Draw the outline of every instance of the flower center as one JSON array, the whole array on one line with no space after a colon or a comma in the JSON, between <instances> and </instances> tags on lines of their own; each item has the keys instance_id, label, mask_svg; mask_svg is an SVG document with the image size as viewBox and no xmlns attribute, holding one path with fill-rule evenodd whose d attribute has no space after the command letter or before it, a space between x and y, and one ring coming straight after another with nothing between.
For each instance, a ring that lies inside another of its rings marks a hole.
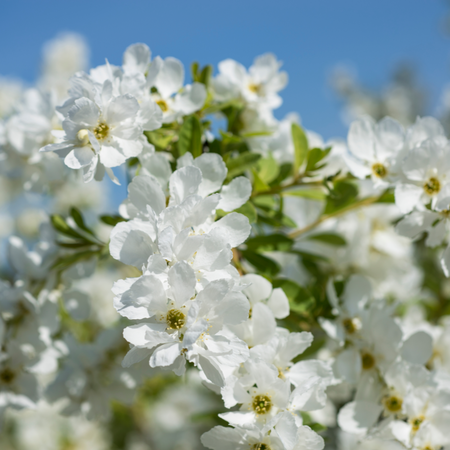
<instances>
[{"instance_id":1,"label":"flower center","mask_svg":"<svg viewBox=\"0 0 450 450\"><path fill-rule=\"evenodd\" d=\"M100 122L96 128L94 128L93 132L95 137L99 140L102 140L106 138L107 137L109 132L109 128L107 124L103 122Z\"/></svg>"},{"instance_id":2,"label":"flower center","mask_svg":"<svg viewBox=\"0 0 450 450\"><path fill-rule=\"evenodd\" d=\"M411 426L412 426L412 430L413 432L417 432L420 427L420 426L424 420L424 416L420 416L410 420Z\"/></svg>"},{"instance_id":3,"label":"flower center","mask_svg":"<svg viewBox=\"0 0 450 450\"><path fill-rule=\"evenodd\" d=\"M347 333L349 334L353 334L357 329L356 324L355 324L353 319L349 318L343 320L343 326Z\"/></svg>"},{"instance_id":4,"label":"flower center","mask_svg":"<svg viewBox=\"0 0 450 450\"><path fill-rule=\"evenodd\" d=\"M252 407L255 412L259 415L266 414L270 411L273 405L272 404L270 397L266 395L258 395L253 398Z\"/></svg>"},{"instance_id":5,"label":"flower center","mask_svg":"<svg viewBox=\"0 0 450 450\"><path fill-rule=\"evenodd\" d=\"M170 329L180 329L184 326L186 321L186 317L184 313L176 309L172 309L167 312L166 320L167 324Z\"/></svg>"},{"instance_id":6,"label":"flower center","mask_svg":"<svg viewBox=\"0 0 450 450\"><path fill-rule=\"evenodd\" d=\"M423 188L426 193L426 194L431 195L435 194L439 192L441 187L438 179L432 176L429 180L424 183Z\"/></svg>"},{"instance_id":7,"label":"flower center","mask_svg":"<svg viewBox=\"0 0 450 450\"><path fill-rule=\"evenodd\" d=\"M167 112L169 109L168 105L166 101L162 99L155 101L163 112Z\"/></svg>"},{"instance_id":8,"label":"flower center","mask_svg":"<svg viewBox=\"0 0 450 450\"><path fill-rule=\"evenodd\" d=\"M271 450L269 446L267 444L263 443L257 443L251 448L254 450Z\"/></svg>"},{"instance_id":9,"label":"flower center","mask_svg":"<svg viewBox=\"0 0 450 450\"><path fill-rule=\"evenodd\" d=\"M253 83L249 83L248 88L250 91L258 95L260 95L262 90L262 86L261 84Z\"/></svg>"},{"instance_id":10,"label":"flower center","mask_svg":"<svg viewBox=\"0 0 450 450\"><path fill-rule=\"evenodd\" d=\"M387 174L387 169L383 164L379 163L374 163L372 166L372 171L375 176L379 178L385 178Z\"/></svg>"},{"instance_id":11,"label":"flower center","mask_svg":"<svg viewBox=\"0 0 450 450\"><path fill-rule=\"evenodd\" d=\"M386 398L385 398L383 402L384 404L386 409L390 412L395 413L400 411L402 407L402 399L396 396L390 396Z\"/></svg>"},{"instance_id":12,"label":"flower center","mask_svg":"<svg viewBox=\"0 0 450 450\"><path fill-rule=\"evenodd\" d=\"M368 370L374 367L375 365L375 359L372 354L368 353L364 353L361 358L362 360L362 366L364 370Z\"/></svg>"},{"instance_id":13,"label":"flower center","mask_svg":"<svg viewBox=\"0 0 450 450\"><path fill-rule=\"evenodd\" d=\"M0 379L3 383L8 384L12 382L15 377L15 373L10 369L9 368L5 368L4 370L0 372Z\"/></svg>"},{"instance_id":14,"label":"flower center","mask_svg":"<svg viewBox=\"0 0 450 450\"><path fill-rule=\"evenodd\" d=\"M87 129L80 129L77 134L77 138L83 146L87 145L89 144L89 140L88 131Z\"/></svg>"}]
</instances>

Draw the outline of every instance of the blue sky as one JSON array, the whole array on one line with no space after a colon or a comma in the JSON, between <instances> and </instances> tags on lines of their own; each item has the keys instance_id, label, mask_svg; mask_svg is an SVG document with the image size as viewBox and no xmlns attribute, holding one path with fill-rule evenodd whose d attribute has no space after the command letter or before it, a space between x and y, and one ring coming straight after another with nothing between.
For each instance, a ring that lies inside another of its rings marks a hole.
<instances>
[{"instance_id":1,"label":"blue sky","mask_svg":"<svg viewBox=\"0 0 450 450\"><path fill-rule=\"evenodd\" d=\"M112 63L120 63L123 50L133 42L146 42L150 47L154 55L175 56L187 65L193 60L216 64L229 56L249 66L255 56L268 51L274 52L284 63L284 68L290 75L289 85L283 93L284 104L276 113L281 118L289 111L298 111L307 127L329 137L337 135L345 136L346 130L339 117L339 105L327 84L328 73L338 63L345 62L357 68L360 79L374 88L383 84L398 62L404 60L411 61L418 69L421 81L428 86L434 102L450 75L449 41L438 28L449 8L444 0L230 0L226 1L210 0L131 0L127 1L77 0L2 1L0 20L0 74L20 77L31 82L37 75L42 44L62 31L76 31L85 36L91 48L91 65L101 64L106 56Z\"/></svg>"},{"instance_id":2,"label":"blue sky","mask_svg":"<svg viewBox=\"0 0 450 450\"><path fill-rule=\"evenodd\" d=\"M0 20L0 74L20 77L30 82L37 76L42 44L62 31L76 31L85 36L91 48L91 65L103 64L105 58L119 65L124 49L131 43L146 42L154 55L178 57L187 67L193 60L215 64L226 58L233 58L248 66L256 56L268 51L275 53L284 63L284 69L290 74L289 86L282 93L285 102L275 113L280 118L292 111L299 112L306 127L320 133L326 138L346 135L346 129L339 116L339 103L327 84L330 71L339 63L344 62L356 68L360 79L369 86L377 88L387 80L399 61L410 61L417 68L421 82L428 87L432 100L431 108L436 102L443 86L450 78L449 38L443 36L439 26L450 9L444 0L201 0L130 0L126 1L82 0L75 1L61 0L2 1Z\"/></svg>"}]
</instances>

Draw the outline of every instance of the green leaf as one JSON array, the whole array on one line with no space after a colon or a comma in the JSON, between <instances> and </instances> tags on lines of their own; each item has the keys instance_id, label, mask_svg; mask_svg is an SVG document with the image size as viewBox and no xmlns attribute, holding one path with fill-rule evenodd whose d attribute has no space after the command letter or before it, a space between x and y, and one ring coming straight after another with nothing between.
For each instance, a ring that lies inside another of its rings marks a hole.
<instances>
[{"instance_id":1,"label":"green leaf","mask_svg":"<svg viewBox=\"0 0 450 450\"><path fill-rule=\"evenodd\" d=\"M283 163L279 168L279 172L277 176L270 184L272 186L276 186L280 185L282 181L283 181L287 178L292 174L293 166L291 163Z\"/></svg>"},{"instance_id":2,"label":"green leaf","mask_svg":"<svg viewBox=\"0 0 450 450\"><path fill-rule=\"evenodd\" d=\"M186 117L182 125L180 130L178 144L178 148L180 156L185 154L185 153L189 152L196 158L202 154L202 144L201 140L202 132L201 124L197 116L193 115Z\"/></svg>"},{"instance_id":3,"label":"green leaf","mask_svg":"<svg viewBox=\"0 0 450 450\"><path fill-rule=\"evenodd\" d=\"M327 195L326 194L323 190L315 189L300 189L298 190L292 190L283 192L284 197L285 196L295 196L304 198L312 200L322 201L326 199Z\"/></svg>"},{"instance_id":4,"label":"green leaf","mask_svg":"<svg viewBox=\"0 0 450 450\"><path fill-rule=\"evenodd\" d=\"M255 169L252 169L253 179L253 191L256 192L264 192L270 189L268 185L262 180L258 173Z\"/></svg>"},{"instance_id":5,"label":"green leaf","mask_svg":"<svg viewBox=\"0 0 450 450\"><path fill-rule=\"evenodd\" d=\"M263 136L271 136L273 133L270 131L257 131L253 132L243 133L242 132L241 137L246 138L256 137Z\"/></svg>"},{"instance_id":6,"label":"green leaf","mask_svg":"<svg viewBox=\"0 0 450 450\"><path fill-rule=\"evenodd\" d=\"M144 133L147 137L148 141L156 147L162 150L166 149L172 141L174 136L171 132L167 133L162 129L152 131L145 131Z\"/></svg>"},{"instance_id":7,"label":"green leaf","mask_svg":"<svg viewBox=\"0 0 450 450\"><path fill-rule=\"evenodd\" d=\"M73 219L78 227L88 233L95 237L95 236L94 232L87 227L84 221L84 218L78 208L72 207L70 211L70 214Z\"/></svg>"},{"instance_id":8,"label":"green leaf","mask_svg":"<svg viewBox=\"0 0 450 450\"><path fill-rule=\"evenodd\" d=\"M261 252L268 251L286 251L290 249L293 245L294 241L287 236L280 234L273 234L269 235L259 236L253 237L248 239L245 243L248 249Z\"/></svg>"},{"instance_id":9,"label":"green leaf","mask_svg":"<svg viewBox=\"0 0 450 450\"><path fill-rule=\"evenodd\" d=\"M127 220L121 217L122 216L114 215L115 216L107 215L102 215L101 217L100 215L100 220L104 223L111 226L114 226L121 222L125 221Z\"/></svg>"},{"instance_id":10,"label":"green leaf","mask_svg":"<svg viewBox=\"0 0 450 450\"><path fill-rule=\"evenodd\" d=\"M270 276L275 276L280 270L280 266L273 260L267 257L250 250L245 250L241 252L244 258L252 265L261 273Z\"/></svg>"},{"instance_id":11,"label":"green leaf","mask_svg":"<svg viewBox=\"0 0 450 450\"><path fill-rule=\"evenodd\" d=\"M86 237L77 232L77 231L68 225L65 220L61 215L55 214L51 216L51 222L54 229L64 235L72 238L79 239L83 241L90 241Z\"/></svg>"},{"instance_id":12,"label":"green leaf","mask_svg":"<svg viewBox=\"0 0 450 450\"><path fill-rule=\"evenodd\" d=\"M199 82L204 84L207 88L209 86L210 82L213 72L213 67L210 65L206 65L202 70L199 76L198 80Z\"/></svg>"},{"instance_id":13,"label":"green leaf","mask_svg":"<svg viewBox=\"0 0 450 450\"><path fill-rule=\"evenodd\" d=\"M86 260L99 255L99 250L88 250L90 251L79 252L63 257L59 258L51 267L51 269L60 270L64 270L72 265L81 261Z\"/></svg>"},{"instance_id":14,"label":"green leaf","mask_svg":"<svg viewBox=\"0 0 450 450\"><path fill-rule=\"evenodd\" d=\"M302 128L298 124L294 123L291 126L291 132L294 145L294 166L293 168L294 172L294 176L297 176L299 170L305 160L307 156L308 150L308 141L306 136Z\"/></svg>"},{"instance_id":15,"label":"green leaf","mask_svg":"<svg viewBox=\"0 0 450 450\"><path fill-rule=\"evenodd\" d=\"M248 170L252 169L256 164L262 155L254 153L247 152L241 154L234 158L230 158L226 163L228 170L227 180L230 180Z\"/></svg>"},{"instance_id":16,"label":"green leaf","mask_svg":"<svg viewBox=\"0 0 450 450\"><path fill-rule=\"evenodd\" d=\"M305 314L313 308L315 304L315 299L312 295L307 289L303 287L291 280L285 279L277 279L272 282L274 288L281 287L285 293L289 300L290 310L298 314Z\"/></svg>"},{"instance_id":17,"label":"green leaf","mask_svg":"<svg viewBox=\"0 0 450 450\"><path fill-rule=\"evenodd\" d=\"M274 208L276 207L276 202L275 198L271 195L260 195L252 199L253 203L258 207L266 209L271 211L274 212Z\"/></svg>"},{"instance_id":18,"label":"green leaf","mask_svg":"<svg viewBox=\"0 0 450 450\"><path fill-rule=\"evenodd\" d=\"M388 190L386 191L385 191L375 203L395 203L395 197L394 192Z\"/></svg>"},{"instance_id":19,"label":"green leaf","mask_svg":"<svg viewBox=\"0 0 450 450\"><path fill-rule=\"evenodd\" d=\"M310 236L308 236L308 239L312 240L316 240L322 242L332 245L337 246L345 246L347 243L345 239L341 236L333 233L319 233L321 234L317 234Z\"/></svg>"},{"instance_id":20,"label":"green leaf","mask_svg":"<svg viewBox=\"0 0 450 450\"><path fill-rule=\"evenodd\" d=\"M255 208L251 202L247 201L245 204L235 210L235 212L242 214L248 218L250 224L255 223L257 219L257 213Z\"/></svg>"},{"instance_id":21,"label":"green leaf","mask_svg":"<svg viewBox=\"0 0 450 450\"><path fill-rule=\"evenodd\" d=\"M198 82L199 80L199 63L197 62L193 62L191 65L191 73L192 79L194 82Z\"/></svg>"},{"instance_id":22,"label":"green leaf","mask_svg":"<svg viewBox=\"0 0 450 450\"><path fill-rule=\"evenodd\" d=\"M280 168L276 160L274 159L272 153L266 158L261 158L258 162L258 175L265 183L269 184L279 175Z\"/></svg>"},{"instance_id":23,"label":"green leaf","mask_svg":"<svg viewBox=\"0 0 450 450\"><path fill-rule=\"evenodd\" d=\"M92 247L92 244L88 242L84 241L80 242L66 242L56 241L56 244L61 247L63 248L74 249L78 249L83 248Z\"/></svg>"},{"instance_id":24,"label":"green leaf","mask_svg":"<svg viewBox=\"0 0 450 450\"><path fill-rule=\"evenodd\" d=\"M314 171L319 169L324 166L322 165L318 166L318 163L324 159L329 153L331 151L331 147L325 148L327 149L314 148L309 151L307 157L307 163L306 167L305 172L309 172Z\"/></svg>"},{"instance_id":25,"label":"green leaf","mask_svg":"<svg viewBox=\"0 0 450 450\"><path fill-rule=\"evenodd\" d=\"M326 205L324 211L325 214L329 214L339 210L351 204L356 198L358 194L358 189L356 185L352 182L347 180L339 180L334 183L334 187L328 196Z\"/></svg>"}]
</instances>

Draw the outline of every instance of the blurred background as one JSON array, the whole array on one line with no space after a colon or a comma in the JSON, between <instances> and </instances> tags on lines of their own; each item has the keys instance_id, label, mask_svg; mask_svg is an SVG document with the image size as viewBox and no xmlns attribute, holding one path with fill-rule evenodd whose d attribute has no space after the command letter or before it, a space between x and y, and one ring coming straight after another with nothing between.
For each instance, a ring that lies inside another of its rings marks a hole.
<instances>
[{"instance_id":1,"label":"blurred background","mask_svg":"<svg viewBox=\"0 0 450 450\"><path fill-rule=\"evenodd\" d=\"M444 0L376 0L362 2L358 0L283 0L275 2L268 0L188 1L180 0L156 1L152 0L110 1L105 0L68 2L42 0L38 2L30 1L2 2L0 19L0 72L2 76L17 77L30 84L39 76L43 45L62 32L75 32L83 36L90 50L89 66L104 64L105 57L113 64L120 64L124 49L132 43L143 42L149 45L154 56L175 56L187 66L194 60L215 65L225 58L232 58L249 67L255 56L272 51L282 60L291 80L283 93L284 103L277 111L278 119L295 110L301 115L304 125L327 138L346 135L348 112L342 114L342 100L350 97L375 114L383 107L376 103L389 92L400 101L401 93L394 89L398 84L407 89L417 89L417 108L428 113L436 113L442 105L444 88L450 79L450 60L447 28L449 3ZM397 109L407 109L406 105L397 105Z\"/></svg>"},{"instance_id":2,"label":"blurred background","mask_svg":"<svg viewBox=\"0 0 450 450\"><path fill-rule=\"evenodd\" d=\"M450 3L443 0L314 0L284 0L172 1L132 0L128 2L80 0L76 2L48 0L3 2L0 7L0 118L7 117L16 100L27 86L55 87L60 72L66 73L103 64L106 59L120 66L124 50L132 43L141 42L148 44L154 56L175 56L185 64L187 82L191 62L215 65L227 58L233 58L248 67L256 56L271 51L284 62L283 69L289 73L289 84L282 93L283 105L274 112L280 121L289 112L297 112L306 128L320 134L326 139L346 136L349 122L364 113L378 119L388 114L406 125L413 122L417 115L431 114L440 118L450 131ZM6 426L6 434L15 435L15 441L0 440L0 450L35 450L37 441L41 450L113 449L142 450L149 449L164 450L197 448L199 434L214 424L213 419L222 406L215 396L204 389L196 376L180 381L157 375L146 385L139 405L132 410L114 404L112 421L105 426L74 418L62 419L53 408L45 407L39 413L26 415L17 420L12 416ZM2 204L2 196L17 189L14 183L0 179L0 238L15 233L30 241L36 238L43 208L65 214L70 206L76 205L86 213L115 212L117 206L126 196L126 182L117 187L108 181L86 190L77 183L59 194L59 203L46 207L46 200L31 193L19 201ZM84 288L93 296L101 297L99 315L103 317L107 303L112 310L110 286L118 276L114 274ZM4 259L4 247L0 244L0 260Z\"/></svg>"}]
</instances>

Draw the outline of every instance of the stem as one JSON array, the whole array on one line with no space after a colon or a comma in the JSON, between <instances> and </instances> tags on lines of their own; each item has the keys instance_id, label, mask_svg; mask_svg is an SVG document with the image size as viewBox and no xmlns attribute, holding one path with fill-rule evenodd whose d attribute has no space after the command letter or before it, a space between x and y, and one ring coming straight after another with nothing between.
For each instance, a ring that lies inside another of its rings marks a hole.
<instances>
[{"instance_id":1,"label":"stem","mask_svg":"<svg viewBox=\"0 0 450 450\"><path fill-rule=\"evenodd\" d=\"M288 238L294 239L299 236L313 229L320 224L331 218L339 216L353 210L357 209L361 207L367 206L372 204L379 200L381 196L373 196L362 199L357 202L340 209L329 214L324 215L320 217L314 222L310 224L303 228L295 230L288 234Z\"/></svg>"},{"instance_id":2,"label":"stem","mask_svg":"<svg viewBox=\"0 0 450 450\"><path fill-rule=\"evenodd\" d=\"M240 261L241 260L241 256L239 251L235 248L232 249L233 257L232 259L235 266L241 276L245 274L245 270L244 270Z\"/></svg>"}]
</instances>

